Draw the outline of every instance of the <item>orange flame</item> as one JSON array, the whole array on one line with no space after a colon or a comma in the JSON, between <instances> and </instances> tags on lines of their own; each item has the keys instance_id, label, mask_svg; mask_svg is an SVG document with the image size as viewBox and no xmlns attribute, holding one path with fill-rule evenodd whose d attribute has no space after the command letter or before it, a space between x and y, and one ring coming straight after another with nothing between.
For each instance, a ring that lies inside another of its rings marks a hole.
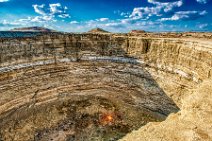
<instances>
[{"instance_id":1,"label":"orange flame","mask_svg":"<svg viewBox=\"0 0 212 141\"><path fill-rule=\"evenodd\" d=\"M113 119L112 115L107 115L106 117L107 121L111 122Z\"/></svg>"},{"instance_id":2,"label":"orange flame","mask_svg":"<svg viewBox=\"0 0 212 141\"><path fill-rule=\"evenodd\" d=\"M107 113L107 114L102 115L100 120L101 124L106 125L112 123L114 120L114 115L110 114Z\"/></svg>"}]
</instances>

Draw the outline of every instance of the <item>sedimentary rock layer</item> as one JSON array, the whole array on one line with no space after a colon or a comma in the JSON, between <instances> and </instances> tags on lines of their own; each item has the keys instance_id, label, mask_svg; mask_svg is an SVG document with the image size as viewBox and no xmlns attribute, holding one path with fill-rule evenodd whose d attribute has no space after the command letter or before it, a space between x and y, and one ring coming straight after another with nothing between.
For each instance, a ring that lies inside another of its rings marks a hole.
<instances>
[{"instance_id":1,"label":"sedimentary rock layer","mask_svg":"<svg viewBox=\"0 0 212 141\"><path fill-rule=\"evenodd\" d=\"M94 137L97 141L97 129L104 129L105 134L101 133L102 138L116 140L127 133L148 123L148 122L164 120L170 113L174 113L184 107L182 101L196 89L203 82L207 79L211 79L212 73L212 42L208 40L168 38L160 38L142 37L130 35L108 34L64 34L54 33L25 38L9 38L1 39L0 46L0 91L1 95L0 102L1 133L0 139L5 140L47 140L56 137L62 140L69 138L77 140L84 140L79 137L89 138ZM105 113L113 116L114 122L109 121L109 124L102 121ZM112 136L110 130L113 128L118 132ZM116 127L124 127L124 132ZM67 122L71 125L66 127ZM85 119L79 121L83 116ZM92 131L92 133L86 131Z\"/></svg>"}]
</instances>

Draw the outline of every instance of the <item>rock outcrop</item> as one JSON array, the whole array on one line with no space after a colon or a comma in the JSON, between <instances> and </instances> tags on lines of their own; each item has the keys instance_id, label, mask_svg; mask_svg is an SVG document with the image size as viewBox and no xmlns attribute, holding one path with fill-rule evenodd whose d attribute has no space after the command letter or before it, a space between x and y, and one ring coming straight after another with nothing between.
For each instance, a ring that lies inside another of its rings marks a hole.
<instances>
[{"instance_id":1,"label":"rock outcrop","mask_svg":"<svg viewBox=\"0 0 212 141\"><path fill-rule=\"evenodd\" d=\"M109 32L103 29L99 28L95 28L87 32L90 33L109 33Z\"/></svg>"},{"instance_id":2,"label":"rock outcrop","mask_svg":"<svg viewBox=\"0 0 212 141\"><path fill-rule=\"evenodd\" d=\"M131 33L129 34L139 34L146 33L146 31L142 30L133 30L129 32Z\"/></svg>"},{"instance_id":3,"label":"rock outcrop","mask_svg":"<svg viewBox=\"0 0 212 141\"><path fill-rule=\"evenodd\" d=\"M129 133L123 140L158 140L161 138L167 140L190 140L194 139L207 140L211 139L210 131L211 103L210 99L211 95L210 85L212 74L212 39L182 38L168 37L164 38L148 34L139 36L135 36L127 34L72 34L50 33L30 37L16 38L2 38L0 44L0 120L0 140L49 140L54 137L57 140L63 140L67 139L78 140L88 139L99 140L103 139L110 140L117 140ZM182 130L178 133L174 132L178 127ZM142 127L138 131L130 132L139 128ZM170 131L166 126L170 126Z\"/></svg>"}]
</instances>

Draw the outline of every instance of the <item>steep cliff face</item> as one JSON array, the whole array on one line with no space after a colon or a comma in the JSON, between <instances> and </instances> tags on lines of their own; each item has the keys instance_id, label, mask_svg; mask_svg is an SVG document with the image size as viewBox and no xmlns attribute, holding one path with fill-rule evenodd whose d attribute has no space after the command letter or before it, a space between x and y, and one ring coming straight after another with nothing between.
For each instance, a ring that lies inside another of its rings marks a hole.
<instances>
[{"instance_id":1,"label":"steep cliff face","mask_svg":"<svg viewBox=\"0 0 212 141\"><path fill-rule=\"evenodd\" d=\"M159 38L141 38L137 37L112 35L113 34L105 35L98 34L72 35L55 34L53 35L48 35L31 38L14 39L2 40L0 48L0 65L2 66L2 70L6 69L6 66L11 66L15 65L21 67L21 64L29 64L33 65L33 62L42 61L48 63L48 61L56 63L58 61L65 61L64 57L74 61L95 59L106 60L110 59L115 60L125 58L114 58L119 57L131 58L132 62L143 63L158 82L167 92L177 103L180 103L179 98L183 92L188 89L192 89L203 80L211 77L212 73L211 69L212 65L211 46L211 42L206 40L206 41L190 39L183 39L169 38L165 39ZM164 77L169 77L165 83L160 83L160 81L163 81Z\"/></svg>"},{"instance_id":2,"label":"steep cliff face","mask_svg":"<svg viewBox=\"0 0 212 141\"><path fill-rule=\"evenodd\" d=\"M167 38L144 37L115 34L63 34L55 33L36 36L29 38L19 38L1 39L0 46L0 110L1 126L0 139L5 140L47 140L56 136L62 140L66 138L74 138L80 141L80 137L89 138L102 139L101 138L117 140L127 133L139 128L149 122L162 121L171 113L179 112L173 116L179 117L180 111L186 113L185 106L188 98L206 79L211 79L212 57L212 43L210 40ZM153 124L149 124L133 134L128 136L125 140L130 140L135 136L139 140L143 137L143 129L150 137L150 129L154 129L155 133L162 129ZM158 125L164 127L164 122L176 122L171 117ZM113 117L113 121L102 121L109 112L110 118ZM100 129L103 130L100 137L98 133ZM114 135L110 130L116 129ZM191 119L193 114L188 112ZM178 121L183 124L183 120ZM170 128L175 127L170 124ZM66 127L67 123L71 125ZM155 138L149 138L151 141Z\"/></svg>"},{"instance_id":3,"label":"steep cliff face","mask_svg":"<svg viewBox=\"0 0 212 141\"><path fill-rule=\"evenodd\" d=\"M172 140L173 141L211 141L212 139L212 131L211 124L212 126L212 121L211 117L212 117L211 111L212 107L212 100L211 102L212 91L211 87L212 81L210 80L206 80L197 87L194 91L194 92L187 96L186 98L182 99L182 103L183 103L181 110L176 114L172 114L164 121L160 123L158 122L154 122L150 123L136 131L134 131L119 141L155 141L159 140L168 141Z\"/></svg>"},{"instance_id":4,"label":"steep cliff face","mask_svg":"<svg viewBox=\"0 0 212 141\"><path fill-rule=\"evenodd\" d=\"M129 54L132 56L136 56L136 58L146 65L150 73L154 76L156 81L160 84L164 91L180 106L180 102L181 98L185 93L186 91L191 90L196 87L196 85L201 83L204 79L211 79L212 59L211 60L212 54L212 45L210 41L206 41L190 39L153 39L155 38L147 39L140 38L131 39Z\"/></svg>"},{"instance_id":5,"label":"steep cliff face","mask_svg":"<svg viewBox=\"0 0 212 141\"><path fill-rule=\"evenodd\" d=\"M136 131L132 132L120 141L155 141L159 140L170 141L170 140L177 141L184 141L186 140L191 141L198 140L207 141L212 140L211 127L212 122L211 118L212 106L211 98L212 96L211 83L212 55L212 42L207 40L191 39L149 39L148 47L144 49L140 47L146 45L146 41L137 39L133 46L140 51L133 52L133 55L138 56L148 67L150 73L166 94L174 100L181 109L177 114L172 114L164 121L160 123L156 122L150 123ZM146 53L144 55L143 53L145 49Z\"/></svg>"}]
</instances>

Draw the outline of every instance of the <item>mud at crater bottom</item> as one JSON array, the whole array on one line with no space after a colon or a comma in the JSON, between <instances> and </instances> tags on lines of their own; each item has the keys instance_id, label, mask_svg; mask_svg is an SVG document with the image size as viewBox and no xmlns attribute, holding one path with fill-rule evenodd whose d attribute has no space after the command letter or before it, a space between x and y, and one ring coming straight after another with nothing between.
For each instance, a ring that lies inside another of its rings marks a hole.
<instances>
[{"instance_id":1,"label":"mud at crater bottom","mask_svg":"<svg viewBox=\"0 0 212 141\"><path fill-rule=\"evenodd\" d=\"M128 104L121 100L114 100L102 97L92 96L74 96L70 99L64 100L59 100L46 104L37 106L35 105L30 105L24 106L16 110L6 114L2 120L1 125L1 136L0 140L5 141L15 140L20 141L30 140L37 141L105 141L114 141L119 139L131 131L140 127L151 121L159 121L163 120L163 117L156 116L156 114L143 108L139 108L134 105Z\"/></svg>"}]
</instances>

